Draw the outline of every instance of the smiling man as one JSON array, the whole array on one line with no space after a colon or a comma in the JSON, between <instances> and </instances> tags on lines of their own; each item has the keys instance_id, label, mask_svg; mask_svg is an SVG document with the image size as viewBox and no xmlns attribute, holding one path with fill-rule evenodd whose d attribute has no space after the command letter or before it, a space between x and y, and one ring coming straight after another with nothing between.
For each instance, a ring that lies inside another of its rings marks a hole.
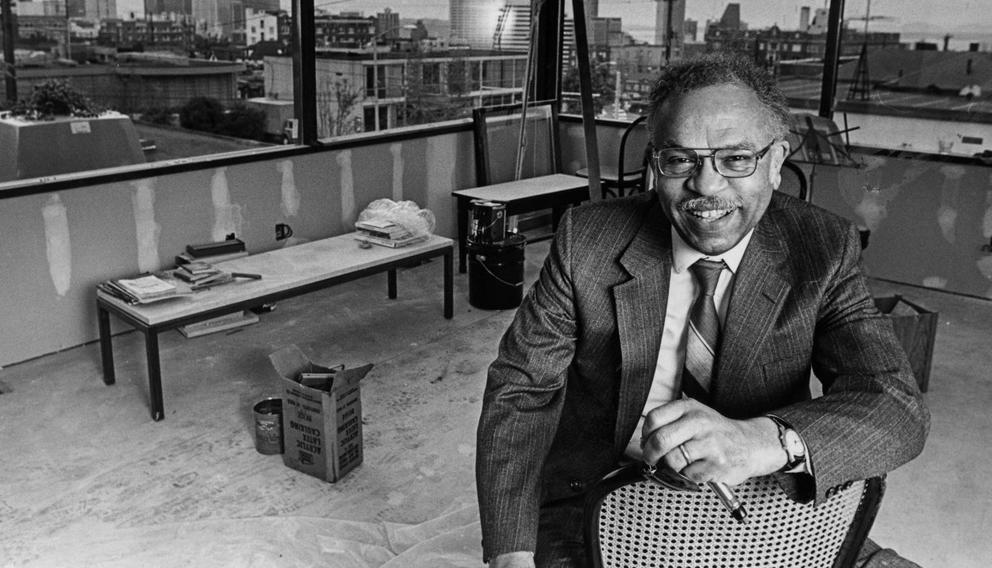
<instances>
[{"instance_id":1,"label":"smiling man","mask_svg":"<svg viewBox=\"0 0 992 568\"><path fill-rule=\"evenodd\" d=\"M768 75L740 57L712 55L666 67L652 92L651 124L653 192L572 209L562 220L541 273L501 341L498 358L491 364L478 433L477 476L485 560L495 567L584 567L581 518L585 491L603 475L622 463L664 464L699 482L738 484L750 477L779 472L796 499L823 501L829 489L849 480L884 474L914 458L923 448L930 417L890 323L875 307L861 266L859 233L848 221L775 191L789 146L785 139L789 117L784 98ZM869 566L916 566L868 541L859 563ZM822 383L823 397L810 398L810 372Z\"/></svg>"}]
</instances>

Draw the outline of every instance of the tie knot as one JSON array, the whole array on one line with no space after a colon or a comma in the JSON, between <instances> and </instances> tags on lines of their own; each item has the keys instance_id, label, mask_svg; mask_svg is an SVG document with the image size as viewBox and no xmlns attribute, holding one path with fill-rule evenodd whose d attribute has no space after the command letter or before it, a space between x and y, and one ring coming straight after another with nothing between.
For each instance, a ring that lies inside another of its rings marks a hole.
<instances>
[{"instance_id":1,"label":"tie knot","mask_svg":"<svg viewBox=\"0 0 992 568\"><path fill-rule=\"evenodd\" d=\"M702 286L705 295L713 295L716 288L719 276L726 264L722 261L713 261L701 259L689 267L697 281Z\"/></svg>"}]
</instances>

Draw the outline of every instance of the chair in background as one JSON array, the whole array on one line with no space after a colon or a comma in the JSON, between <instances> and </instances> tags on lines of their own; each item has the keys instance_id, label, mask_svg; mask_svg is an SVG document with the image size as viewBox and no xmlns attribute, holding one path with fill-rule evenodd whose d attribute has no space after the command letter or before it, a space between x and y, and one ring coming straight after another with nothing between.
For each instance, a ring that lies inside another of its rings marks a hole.
<instances>
[{"instance_id":1,"label":"chair in background","mask_svg":"<svg viewBox=\"0 0 992 568\"><path fill-rule=\"evenodd\" d=\"M787 159L783 164L781 171L782 181L778 189L778 191L791 195L805 201L809 201L809 191L807 178L805 173L797 163Z\"/></svg>"},{"instance_id":2,"label":"chair in background","mask_svg":"<svg viewBox=\"0 0 992 568\"><path fill-rule=\"evenodd\" d=\"M620 137L618 153L615 160L604 160L600 165L600 174L602 197L623 197L626 193L643 192L645 188L645 179L647 170L648 156L647 152L650 141L646 123L647 115L641 115L627 126ZM576 171L576 175L588 178L588 168L583 168Z\"/></svg>"},{"instance_id":3,"label":"chair in background","mask_svg":"<svg viewBox=\"0 0 992 568\"><path fill-rule=\"evenodd\" d=\"M815 507L811 503L797 503L787 496L772 476L752 478L734 490L748 511L748 524L742 524L732 518L712 491L705 487L695 491L670 487L644 477L640 466L627 466L605 477L590 493L586 503L586 540L591 565L595 568L617 567L630 568L685 568L724 567L774 568L797 566L808 568L841 568L853 566L876 515L884 490L884 478L853 482L829 490L827 501Z\"/></svg>"}]
</instances>

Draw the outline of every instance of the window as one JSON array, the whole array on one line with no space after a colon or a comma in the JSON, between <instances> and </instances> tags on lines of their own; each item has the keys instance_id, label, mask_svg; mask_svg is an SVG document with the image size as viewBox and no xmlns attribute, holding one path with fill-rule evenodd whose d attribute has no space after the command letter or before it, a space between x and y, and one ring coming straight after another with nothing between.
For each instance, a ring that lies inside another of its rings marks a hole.
<instances>
[{"instance_id":1,"label":"window","mask_svg":"<svg viewBox=\"0 0 992 568\"><path fill-rule=\"evenodd\" d=\"M35 2L19 2L15 47L32 58L17 60L15 93L6 98L26 100L35 86L48 83L51 91L73 90L119 116L65 120L60 135L92 151L103 130L129 132L130 150L71 160L44 159L43 154L56 144L4 150L4 163L19 163L21 155L33 156L33 166L0 168L0 183L100 167L159 162L292 142L286 126L290 119L300 119L303 131L321 139L467 116L470 107L520 100L526 80L531 13L514 3L453 0L443 3L415 0L390 7L388 1L349 0L318 4L315 14L303 17L301 46L314 49L315 73L294 73L293 17L270 0L236 4L239 13L194 3L192 13L159 12L102 19L92 42L77 36L65 48L65 21L53 26ZM851 144L965 157L988 150L989 88L992 14L965 0L950 0L937 11L925 3L908 4L894 0L847 0L843 17L834 108L839 121L853 129L845 135ZM817 112L832 2L810 5L797 0L715 4L675 0L671 2L601 2L586 23L598 114L620 118L636 110L659 68L669 60L712 49L733 49L771 65L799 109ZM563 2L562 92L577 92L575 29L570 3ZM904 119L896 135L879 126L880 115L891 124L898 116ZM301 110L295 107L297 84L306 100ZM71 68L54 64L67 56L78 63ZM25 107L6 102L3 110L21 112ZM534 80L549 81L545 66ZM925 98L914 104L907 93Z\"/></svg>"}]
</instances>

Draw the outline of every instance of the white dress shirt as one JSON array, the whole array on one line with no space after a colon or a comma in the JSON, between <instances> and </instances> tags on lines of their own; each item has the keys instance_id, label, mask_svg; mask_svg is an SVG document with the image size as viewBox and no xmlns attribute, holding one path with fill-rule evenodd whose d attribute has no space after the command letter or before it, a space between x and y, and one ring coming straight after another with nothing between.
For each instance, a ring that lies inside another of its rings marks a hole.
<instances>
[{"instance_id":1,"label":"white dress shirt","mask_svg":"<svg viewBox=\"0 0 992 568\"><path fill-rule=\"evenodd\" d=\"M673 228L672 232L673 257L663 333L651 388L641 417L625 452L626 456L637 461L641 460L642 454L640 445L644 416L649 411L662 404L681 397L681 376L684 363L689 312L697 294L697 285L689 267L700 259L723 261L729 269L721 272L714 295L714 300L721 323L725 320L727 306L734 278L753 233L749 231L736 246L721 255L708 256L690 247Z\"/></svg>"}]
</instances>

